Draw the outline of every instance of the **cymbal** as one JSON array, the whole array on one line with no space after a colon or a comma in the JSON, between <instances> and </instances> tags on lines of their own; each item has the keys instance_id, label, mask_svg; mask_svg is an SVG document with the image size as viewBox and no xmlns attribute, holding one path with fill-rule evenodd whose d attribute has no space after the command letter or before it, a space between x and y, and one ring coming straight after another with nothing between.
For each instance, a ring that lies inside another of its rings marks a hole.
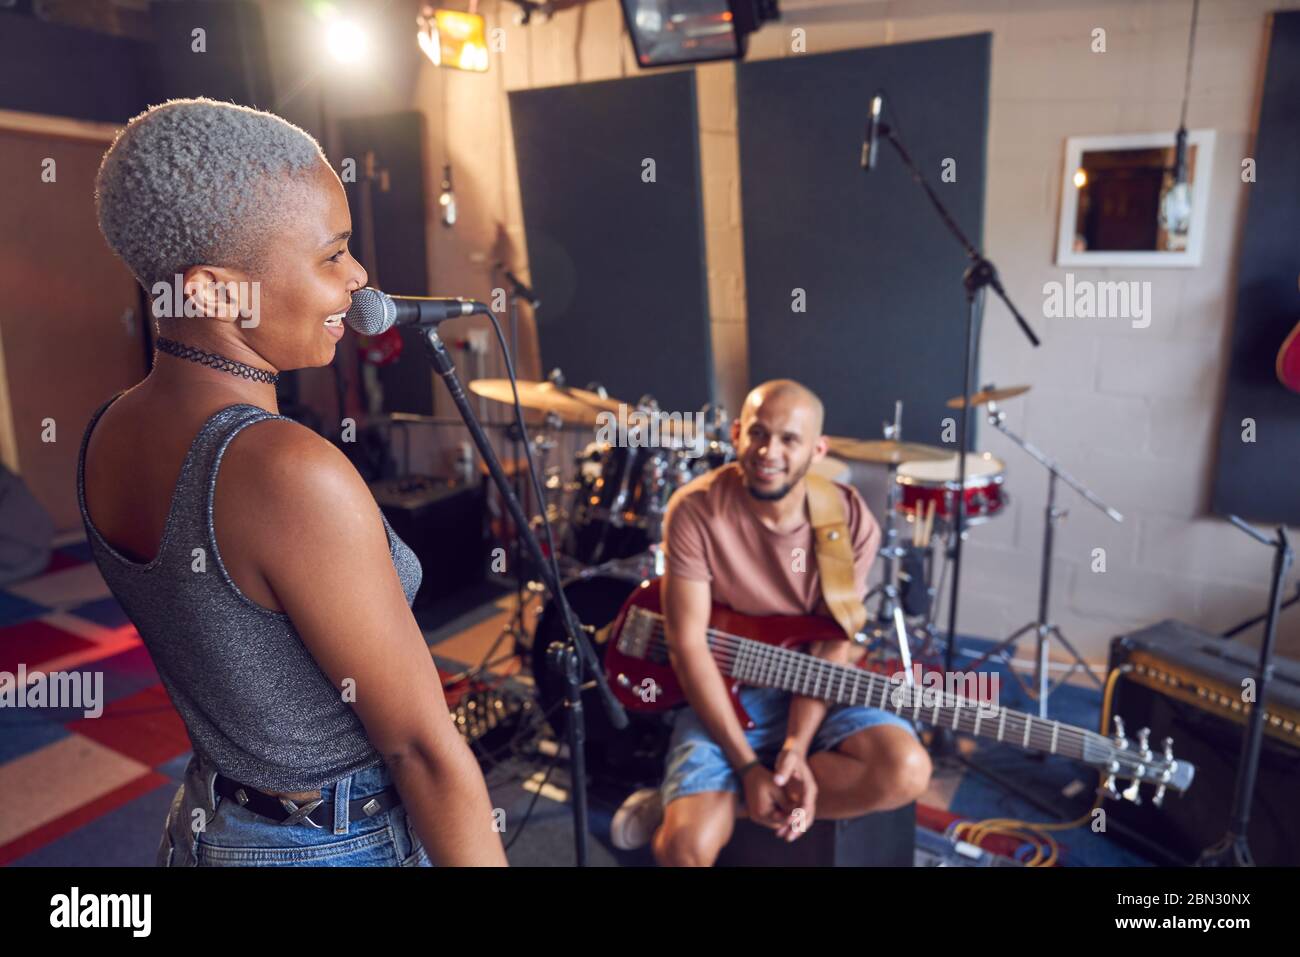
<instances>
[{"instance_id":1,"label":"cymbal","mask_svg":"<svg viewBox=\"0 0 1300 957\"><path fill-rule=\"evenodd\" d=\"M997 401L1021 395L1029 391L1031 387L1026 385L984 390L973 394L970 398L970 405L975 406L980 405L993 401ZM961 395L947 400L946 405L950 408L962 408L963 404Z\"/></svg>"},{"instance_id":2,"label":"cymbal","mask_svg":"<svg viewBox=\"0 0 1300 957\"><path fill-rule=\"evenodd\" d=\"M630 404L616 398L602 396L595 392L574 387L561 387L569 396L578 400L601 411L608 411L618 415L621 406L626 405L630 408Z\"/></svg>"},{"instance_id":3,"label":"cymbal","mask_svg":"<svg viewBox=\"0 0 1300 957\"><path fill-rule=\"evenodd\" d=\"M620 403L616 400L602 398L594 392L576 388L558 386L548 381L518 380L519 403L525 408L546 412L554 412L563 420L574 423L596 425L598 412L606 411L617 414ZM470 382L469 389L473 393L497 402L513 405L513 395L509 379L479 379Z\"/></svg>"},{"instance_id":4,"label":"cymbal","mask_svg":"<svg viewBox=\"0 0 1300 957\"><path fill-rule=\"evenodd\" d=\"M899 442L891 440L864 440L846 437L828 436L830 452L842 458L857 461L885 464L897 464L910 461L937 461L953 457L954 452L941 448L917 443Z\"/></svg>"},{"instance_id":5,"label":"cymbal","mask_svg":"<svg viewBox=\"0 0 1300 957\"><path fill-rule=\"evenodd\" d=\"M828 455L811 465L810 470L813 473L830 480L848 484L851 477L851 471L847 461Z\"/></svg>"}]
</instances>

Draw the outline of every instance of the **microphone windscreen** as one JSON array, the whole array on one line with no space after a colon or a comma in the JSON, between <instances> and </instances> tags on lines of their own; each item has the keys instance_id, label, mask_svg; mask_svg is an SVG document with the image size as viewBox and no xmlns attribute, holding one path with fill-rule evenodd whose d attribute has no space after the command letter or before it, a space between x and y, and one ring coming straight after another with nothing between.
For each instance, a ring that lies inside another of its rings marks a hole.
<instances>
[{"instance_id":1,"label":"microphone windscreen","mask_svg":"<svg viewBox=\"0 0 1300 957\"><path fill-rule=\"evenodd\" d=\"M352 304L345 316L345 323L357 333L372 336L381 334L393 326L396 320L396 307L391 298L372 288L366 287L353 293Z\"/></svg>"}]
</instances>

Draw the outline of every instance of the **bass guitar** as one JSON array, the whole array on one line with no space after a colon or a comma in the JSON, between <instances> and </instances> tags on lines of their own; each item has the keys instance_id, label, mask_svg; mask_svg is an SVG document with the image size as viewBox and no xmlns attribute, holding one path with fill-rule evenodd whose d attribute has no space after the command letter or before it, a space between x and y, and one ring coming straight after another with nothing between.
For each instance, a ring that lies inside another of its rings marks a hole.
<instances>
[{"instance_id":1,"label":"bass guitar","mask_svg":"<svg viewBox=\"0 0 1300 957\"><path fill-rule=\"evenodd\" d=\"M899 676L886 676L854 666L833 663L799 650L799 646L826 640L846 640L843 631L830 619L814 616L748 616L716 603L712 610L707 633L711 653L728 683L732 704L744 729L755 726L738 697L742 686L773 688L838 704L876 707L924 723L1032 751L1060 755L1100 770L1104 775L1103 794L1140 803L1140 784L1154 785L1153 804L1160 806L1168 790L1184 793L1194 779L1195 767L1174 757L1171 738L1166 738L1160 751L1151 751L1145 727L1129 740L1118 715L1112 737L938 689L918 687ZM669 659L660 600L660 580L645 581L633 591L610 626L605 652L605 670L615 696L632 712L656 712L687 703ZM1131 782L1121 792L1117 781Z\"/></svg>"}]
</instances>

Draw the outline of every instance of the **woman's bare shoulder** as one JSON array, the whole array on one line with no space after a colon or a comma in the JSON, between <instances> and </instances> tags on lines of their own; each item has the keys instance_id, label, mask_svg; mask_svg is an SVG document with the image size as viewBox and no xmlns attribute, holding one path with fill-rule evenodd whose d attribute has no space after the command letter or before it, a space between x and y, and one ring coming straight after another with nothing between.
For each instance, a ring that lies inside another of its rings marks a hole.
<instances>
[{"instance_id":1,"label":"woman's bare shoulder","mask_svg":"<svg viewBox=\"0 0 1300 957\"><path fill-rule=\"evenodd\" d=\"M386 545L374 496L351 462L335 444L295 421L270 418L246 427L230 443L219 473L218 506L235 503L250 531L254 529L263 540L289 536L304 543L315 541L322 545L326 525L338 535L371 537Z\"/></svg>"}]
</instances>

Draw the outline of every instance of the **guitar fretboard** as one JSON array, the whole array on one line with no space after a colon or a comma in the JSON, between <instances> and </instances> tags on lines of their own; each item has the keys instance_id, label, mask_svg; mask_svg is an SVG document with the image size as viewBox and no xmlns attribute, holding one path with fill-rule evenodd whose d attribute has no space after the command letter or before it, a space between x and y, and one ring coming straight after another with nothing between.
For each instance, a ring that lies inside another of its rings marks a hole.
<instances>
[{"instance_id":1,"label":"guitar fretboard","mask_svg":"<svg viewBox=\"0 0 1300 957\"><path fill-rule=\"evenodd\" d=\"M722 672L746 685L777 689L838 704L874 707L919 722L1036 751L1064 756L1102 768L1117 760L1122 764L1132 764L1133 753L1118 750L1110 740L1099 734L1052 719L1041 718L938 688L907 684L906 680L824 660L815 656L710 628L708 632L709 647ZM643 655L652 662L667 663L668 657L661 615L637 609L650 626Z\"/></svg>"}]
</instances>

